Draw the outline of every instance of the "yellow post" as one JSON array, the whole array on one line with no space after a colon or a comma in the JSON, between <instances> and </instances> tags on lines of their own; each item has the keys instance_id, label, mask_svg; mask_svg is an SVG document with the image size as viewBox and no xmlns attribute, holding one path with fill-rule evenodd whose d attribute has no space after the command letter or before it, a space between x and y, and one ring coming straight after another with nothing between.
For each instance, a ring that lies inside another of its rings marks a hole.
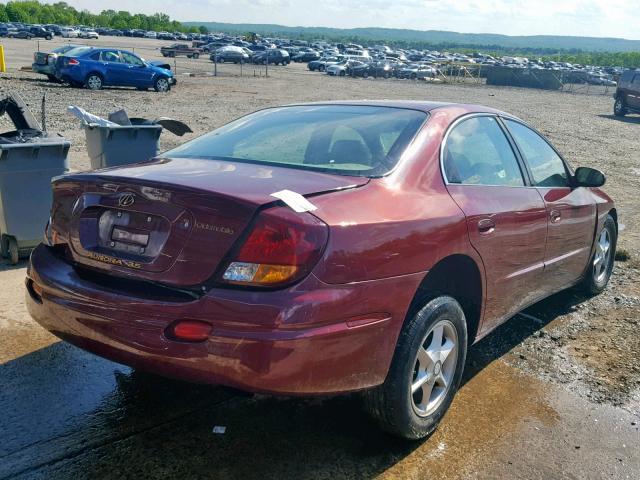
<instances>
[{"instance_id":1,"label":"yellow post","mask_svg":"<svg viewBox=\"0 0 640 480\"><path fill-rule=\"evenodd\" d=\"M4 48L1 44L0 46L0 73L2 73L6 72L6 66L4 54Z\"/></svg>"}]
</instances>

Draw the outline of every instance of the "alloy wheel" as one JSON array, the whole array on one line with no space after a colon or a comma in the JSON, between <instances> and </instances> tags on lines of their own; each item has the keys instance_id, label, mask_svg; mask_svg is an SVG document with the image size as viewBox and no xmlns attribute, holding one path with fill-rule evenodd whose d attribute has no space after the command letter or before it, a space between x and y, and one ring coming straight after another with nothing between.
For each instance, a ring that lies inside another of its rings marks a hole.
<instances>
[{"instance_id":1,"label":"alloy wheel","mask_svg":"<svg viewBox=\"0 0 640 480\"><path fill-rule=\"evenodd\" d=\"M169 88L169 84L168 80L164 78L159 78L156 83L158 92L166 92Z\"/></svg>"},{"instance_id":2,"label":"alloy wheel","mask_svg":"<svg viewBox=\"0 0 640 480\"><path fill-rule=\"evenodd\" d=\"M601 283L607 277L610 262L611 252L611 240L608 228L604 228L598 238L596 245L596 250L593 262L593 272L595 283Z\"/></svg>"},{"instance_id":3,"label":"alloy wheel","mask_svg":"<svg viewBox=\"0 0 640 480\"><path fill-rule=\"evenodd\" d=\"M440 320L432 326L421 343L416 356L410 384L413 410L418 416L425 417L434 413L443 402L452 383L455 374L458 354L458 339L457 332L453 324L448 320Z\"/></svg>"},{"instance_id":4,"label":"alloy wheel","mask_svg":"<svg viewBox=\"0 0 640 480\"><path fill-rule=\"evenodd\" d=\"M89 89L94 90L98 90L102 88L102 80L99 76L95 75L91 75L87 80L87 85Z\"/></svg>"}]
</instances>

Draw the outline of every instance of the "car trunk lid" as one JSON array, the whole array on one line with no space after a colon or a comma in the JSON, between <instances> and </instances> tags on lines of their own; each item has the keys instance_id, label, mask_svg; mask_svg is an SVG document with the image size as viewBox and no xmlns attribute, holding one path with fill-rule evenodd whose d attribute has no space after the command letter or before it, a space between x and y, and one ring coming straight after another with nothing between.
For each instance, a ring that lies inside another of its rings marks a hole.
<instances>
[{"instance_id":1,"label":"car trunk lid","mask_svg":"<svg viewBox=\"0 0 640 480\"><path fill-rule=\"evenodd\" d=\"M270 194L286 189L307 196L364 185L369 179L232 162L186 159L162 159L142 164L64 176L55 182L51 227L57 238L68 245L68 254L73 262L88 267L117 274L184 287L200 285L212 276L234 244L247 228L258 209L278 200Z\"/></svg>"}]
</instances>

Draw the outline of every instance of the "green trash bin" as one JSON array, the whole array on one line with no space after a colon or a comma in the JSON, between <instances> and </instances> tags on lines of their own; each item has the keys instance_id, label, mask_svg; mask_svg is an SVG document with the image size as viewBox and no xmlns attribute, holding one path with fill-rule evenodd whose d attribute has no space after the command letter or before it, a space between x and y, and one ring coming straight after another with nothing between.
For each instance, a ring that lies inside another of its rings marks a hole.
<instances>
[{"instance_id":1,"label":"green trash bin","mask_svg":"<svg viewBox=\"0 0 640 480\"><path fill-rule=\"evenodd\" d=\"M50 213L52 198L51 179L65 173L69 170L68 155L70 142L61 138L43 138L36 142L0 144L0 243L2 255L9 258L12 264L17 263L20 257L28 256L31 250L41 242Z\"/></svg>"},{"instance_id":2,"label":"green trash bin","mask_svg":"<svg viewBox=\"0 0 640 480\"><path fill-rule=\"evenodd\" d=\"M94 125L85 125L86 145L90 160L91 169L98 169L135 163L151 159L158 154L160 146L160 137L163 127L157 124L146 125L138 124L128 125L100 126Z\"/></svg>"}]
</instances>

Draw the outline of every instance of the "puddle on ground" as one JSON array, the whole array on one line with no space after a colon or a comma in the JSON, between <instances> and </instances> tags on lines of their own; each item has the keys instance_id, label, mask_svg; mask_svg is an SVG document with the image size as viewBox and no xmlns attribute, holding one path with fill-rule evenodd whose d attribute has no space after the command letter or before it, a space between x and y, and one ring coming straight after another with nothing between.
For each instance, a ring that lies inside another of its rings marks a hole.
<instances>
[{"instance_id":1,"label":"puddle on ground","mask_svg":"<svg viewBox=\"0 0 640 480\"><path fill-rule=\"evenodd\" d=\"M385 472L382 478L402 477L407 478L429 477L446 479L459 478L463 473L470 473L480 468L496 449L496 445L519 433L525 424L530 423L551 426L559 420L559 414L546 402L544 385L539 381L524 375L498 359L474 376L461 388L443 422L430 439L408 456Z\"/></svg>"}]
</instances>

